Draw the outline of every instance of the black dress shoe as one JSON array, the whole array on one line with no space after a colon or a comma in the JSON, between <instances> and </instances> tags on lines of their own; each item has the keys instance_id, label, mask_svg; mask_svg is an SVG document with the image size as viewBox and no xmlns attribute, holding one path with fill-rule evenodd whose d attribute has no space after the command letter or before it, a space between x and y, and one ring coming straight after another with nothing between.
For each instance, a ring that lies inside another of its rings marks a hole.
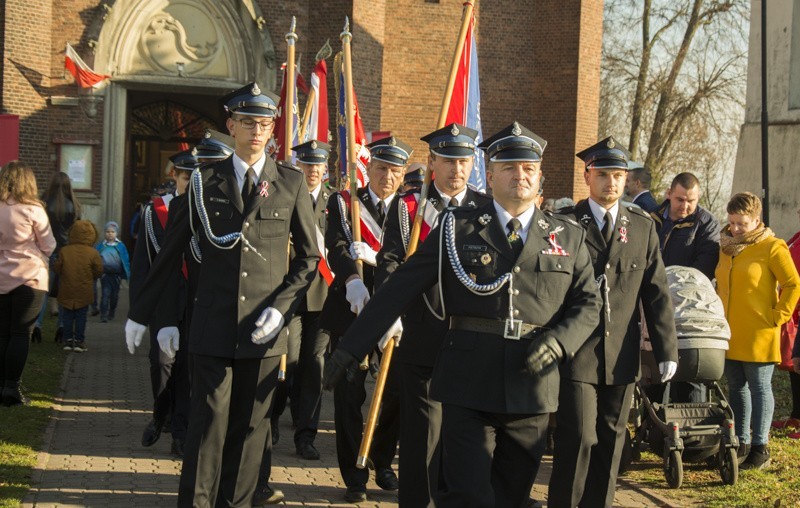
<instances>
[{"instance_id":1,"label":"black dress shoe","mask_svg":"<svg viewBox=\"0 0 800 508\"><path fill-rule=\"evenodd\" d=\"M179 458L184 458L184 440L177 438L173 438L171 448L171 454Z\"/></svg>"},{"instance_id":2,"label":"black dress shoe","mask_svg":"<svg viewBox=\"0 0 800 508\"><path fill-rule=\"evenodd\" d=\"M274 446L278 443L279 439L279 425L277 420L271 420L271 437L272 445Z\"/></svg>"},{"instance_id":3,"label":"black dress shoe","mask_svg":"<svg viewBox=\"0 0 800 508\"><path fill-rule=\"evenodd\" d=\"M319 452L312 443L299 443L296 448L296 453L306 460L319 460L320 456Z\"/></svg>"},{"instance_id":4,"label":"black dress shoe","mask_svg":"<svg viewBox=\"0 0 800 508\"><path fill-rule=\"evenodd\" d=\"M20 385L16 387L3 387L0 397L3 405L8 406L15 406L20 405L29 406L31 401L22 393Z\"/></svg>"},{"instance_id":5,"label":"black dress shoe","mask_svg":"<svg viewBox=\"0 0 800 508\"><path fill-rule=\"evenodd\" d=\"M399 482L397 476L391 468L385 468L376 470L375 477L375 482L381 489L389 491L396 491L399 487Z\"/></svg>"},{"instance_id":6,"label":"black dress shoe","mask_svg":"<svg viewBox=\"0 0 800 508\"><path fill-rule=\"evenodd\" d=\"M352 486L347 488L344 497L345 501L352 503L356 503L363 502L367 500L366 490L366 486Z\"/></svg>"},{"instance_id":7,"label":"black dress shoe","mask_svg":"<svg viewBox=\"0 0 800 508\"><path fill-rule=\"evenodd\" d=\"M151 446L159 440L163 427L163 421L158 420L154 418L149 423L143 433L141 441L142 446L148 447Z\"/></svg>"},{"instance_id":8,"label":"black dress shoe","mask_svg":"<svg viewBox=\"0 0 800 508\"><path fill-rule=\"evenodd\" d=\"M31 334L31 342L34 343L40 343L42 342L42 338L41 331L39 327L34 327Z\"/></svg>"},{"instance_id":9,"label":"black dress shoe","mask_svg":"<svg viewBox=\"0 0 800 508\"><path fill-rule=\"evenodd\" d=\"M274 490L268 486L263 486L256 489L251 502L252 506L262 506L280 503L284 498L283 492L279 490Z\"/></svg>"}]
</instances>

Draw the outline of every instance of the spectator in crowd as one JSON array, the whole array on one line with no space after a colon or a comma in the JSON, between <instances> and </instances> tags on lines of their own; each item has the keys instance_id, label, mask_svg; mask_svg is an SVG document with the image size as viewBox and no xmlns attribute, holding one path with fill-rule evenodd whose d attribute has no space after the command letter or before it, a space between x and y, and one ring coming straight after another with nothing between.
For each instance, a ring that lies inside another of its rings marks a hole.
<instances>
[{"instance_id":1,"label":"spectator in crowd","mask_svg":"<svg viewBox=\"0 0 800 508\"><path fill-rule=\"evenodd\" d=\"M57 243L56 248L49 259L50 273L50 280L49 289L55 299L58 285L57 276L51 269L59 252L69 241L69 231L75 221L81 217L81 206L74 194L69 176L63 172L56 172L52 176L47 188L42 197L53 234ZM44 296L42 307L32 333L32 341L41 343L41 328L47 307L48 294ZM54 341L59 342L63 332L61 315L59 313L58 324Z\"/></svg>"},{"instance_id":2,"label":"spectator in crowd","mask_svg":"<svg viewBox=\"0 0 800 508\"><path fill-rule=\"evenodd\" d=\"M20 387L20 380L27 358L32 329L48 287L48 258L57 246L45 210L39 200L35 177L31 168L19 162L9 162L0 171L0 378L3 382L0 401L5 405L15 405L28 403Z\"/></svg>"},{"instance_id":3,"label":"spectator in crowd","mask_svg":"<svg viewBox=\"0 0 800 508\"><path fill-rule=\"evenodd\" d=\"M692 267L700 270L712 281L719 257L720 225L711 213L698 205L700 196L700 184L695 175L687 172L679 174L673 179L666 199L656 211L651 213L654 220L659 238L662 257L665 266L675 265Z\"/></svg>"},{"instance_id":4,"label":"spectator in crowd","mask_svg":"<svg viewBox=\"0 0 800 508\"><path fill-rule=\"evenodd\" d=\"M652 177L649 169L645 167L639 167L629 171L625 189L628 196L632 202L649 213L656 211L658 208L658 203L650 191Z\"/></svg>"},{"instance_id":5,"label":"spectator in crowd","mask_svg":"<svg viewBox=\"0 0 800 508\"><path fill-rule=\"evenodd\" d=\"M426 167L423 163L414 163L409 165L405 172L405 174L402 186L402 192L408 192L412 191L419 192L423 184Z\"/></svg>"},{"instance_id":6,"label":"spectator in crowd","mask_svg":"<svg viewBox=\"0 0 800 508\"><path fill-rule=\"evenodd\" d=\"M734 194L727 206L729 224L723 229L720 239L721 253L716 272L718 289L732 333L726 358L725 372L730 392L730 402L735 418L735 428L740 444L740 456L746 456L740 469L760 469L769 465L768 432L774 409L774 400L771 384L774 365L781 360L779 335L781 325L790 319L800 295L800 280L785 241L775 237L774 233L761 222L761 200L751 192Z\"/></svg>"},{"instance_id":7,"label":"spectator in crowd","mask_svg":"<svg viewBox=\"0 0 800 508\"><path fill-rule=\"evenodd\" d=\"M94 224L87 220L76 220L69 232L69 244L60 251L54 267L59 276L58 300L60 304L64 329L64 351L72 351L80 353L87 351L85 343L85 330L88 307L92 303L94 295L94 281L104 272L100 256L93 247L97 240L98 235Z\"/></svg>"},{"instance_id":8,"label":"spectator in crowd","mask_svg":"<svg viewBox=\"0 0 800 508\"><path fill-rule=\"evenodd\" d=\"M792 408L790 416L784 420L777 420L772 423L773 428L781 428L794 429L795 431L788 436L796 439L800 437L800 344L795 336L794 343L794 348L792 353L793 365L793 370L789 371L790 382L792 397ZM800 271L800 231L798 231L787 243L793 261L797 270ZM800 322L799 316L800 312L800 304L795 309L790 322L794 324L792 328L796 331ZM797 212L800 217L800 207Z\"/></svg>"},{"instance_id":9,"label":"spectator in crowd","mask_svg":"<svg viewBox=\"0 0 800 508\"><path fill-rule=\"evenodd\" d=\"M118 240L119 224L113 221L108 221L104 229L104 241L96 245L102 259L103 272L101 279L101 300L100 304L101 322L106 322L114 318L118 301L121 279L130 279L130 263L128 251L124 244Z\"/></svg>"}]
</instances>

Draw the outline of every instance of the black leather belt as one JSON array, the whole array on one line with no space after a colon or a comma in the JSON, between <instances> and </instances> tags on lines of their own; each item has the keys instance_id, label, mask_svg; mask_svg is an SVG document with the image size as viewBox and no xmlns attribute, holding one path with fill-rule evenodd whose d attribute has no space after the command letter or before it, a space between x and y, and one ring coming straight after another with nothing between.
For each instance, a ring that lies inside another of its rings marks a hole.
<instances>
[{"instance_id":1,"label":"black leather belt","mask_svg":"<svg viewBox=\"0 0 800 508\"><path fill-rule=\"evenodd\" d=\"M459 330L498 335L502 337L513 339L532 339L548 328L528 323L519 323L519 336L510 337L508 332L506 320L499 320L473 317L463 316L450 316L450 330Z\"/></svg>"}]
</instances>

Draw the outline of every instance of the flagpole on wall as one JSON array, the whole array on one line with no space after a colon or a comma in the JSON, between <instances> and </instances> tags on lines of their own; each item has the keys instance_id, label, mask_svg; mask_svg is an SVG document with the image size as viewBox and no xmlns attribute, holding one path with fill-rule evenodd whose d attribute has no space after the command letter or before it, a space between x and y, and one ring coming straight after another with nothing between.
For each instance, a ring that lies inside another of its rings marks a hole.
<instances>
[{"instance_id":1,"label":"flagpole on wall","mask_svg":"<svg viewBox=\"0 0 800 508\"><path fill-rule=\"evenodd\" d=\"M364 429L356 467L362 469L366 467L372 440L377 423L383 393L395 346L398 339L394 336L385 346L367 419ZM462 54L469 25L472 17L473 5L471 1L467 1L464 5L461 28L454 53L447 85L444 96L438 122L437 129L443 127L446 120L459 63ZM425 172L424 182L422 187L406 256L407 260L415 251L418 244L427 198L428 189L431 182L431 170L429 166ZM350 125L348 125L348 136L350 133ZM348 153L348 162L352 160ZM351 198L351 202L357 201Z\"/></svg>"}]
</instances>

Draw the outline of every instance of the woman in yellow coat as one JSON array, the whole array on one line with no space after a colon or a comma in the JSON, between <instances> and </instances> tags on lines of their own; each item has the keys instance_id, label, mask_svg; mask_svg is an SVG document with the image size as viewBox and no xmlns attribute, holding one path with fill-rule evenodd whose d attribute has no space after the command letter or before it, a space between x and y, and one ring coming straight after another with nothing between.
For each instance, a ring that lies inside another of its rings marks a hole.
<instances>
[{"instance_id":1,"label":"woman in yellow coat","mask_svg":"<svg viewBox=\"0 0 800 508\"><path fill-rule=\"evenodd\" d=\"M781 325L789 320L800 295L800 279L785 241L775 237L773 232L761 222L761 200L751 192L733 195L727 206L729 225L723 229L720 240L721 252L716 272L718 291L723 303L732 334L726 358L725 372L729 385L731 406L734 413L736 432L743 450L750 450L740 469L758 469L769 466L768 433L774 410L774 399L771 387L771 380L775 364L781 360L779 347ZM749 436L752 427L752 444Z\"/></svg>"}]
</instances>

